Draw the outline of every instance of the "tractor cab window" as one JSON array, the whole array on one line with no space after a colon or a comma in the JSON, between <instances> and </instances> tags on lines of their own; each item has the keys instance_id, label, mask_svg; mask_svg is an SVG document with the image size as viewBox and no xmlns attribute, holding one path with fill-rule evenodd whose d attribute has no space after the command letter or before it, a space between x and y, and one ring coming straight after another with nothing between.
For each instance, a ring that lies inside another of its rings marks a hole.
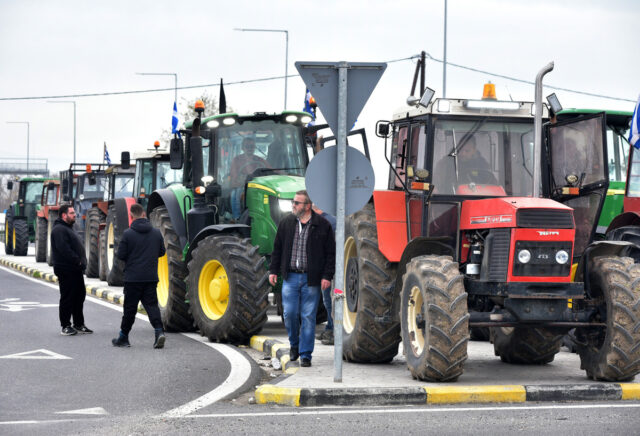
<instances>
[{"instance_id":1,"label":"tractor cab window","mask_svg":"<svg viewBox=\"0 0 640 436\"><path fill-rule=\"evenodd\" d=\"M157 161L156 188L157 189L163 189L173 184L177 184L182 183L182 169L170 169L170 161Z\"/></svg>"},{"instance_id":2,"label":"tractor cab window","mask_svg":"<svg viewBox=\"0 0 640 436\"><path fill-rule=\"evenodd\" d=\"M27 183L25 195L25 203L40 203L41 199L42 191L42 182L34 182L30 183Z\"/></svg>"},{"instance_id":3,"label":"tractor cab window","mask_svg":"<svg viewBox=\"0 0 640 436\"><path fill-rule=\"evenodd\" d=\"M607 135L607 149L609 177L611 182L625 182L626 178L628 157L627 156L628 147L629 145L626 139L628 136L628 129L621 129L616 126L608 125L606 133Z\"/></svg>"},{"instance_id":4,"label":"tractor cab window","mask_svg":"<svg viewBox=\"0 0 640 436\"><path fill-rule=\"evenodd\" d=\"M120 174L116 175L114 183L114 194L113 198L122 198L131 197L133 194L133 176L130 174Z\"/></svg>"},{"instance_id":5,"label":"tractor cab window","mask_svg":"<svg viewBox=\"0 0 640 436\"><path fill-rule=\"evenodd\" d=\"M391 155L391 161L397 175L392 170L390 173L390 188L402 188L406 172L406 156L408 145L408 140L407 140L409 129L407 125L404 125L395 130L393 135Z\"/></svg>"},{"instance_id":6,"label":"tractor cab window","mask_svg":"<svg viewBox=\"0 0 640 436\"><path fill-rule=\"evenodd\" d=\"M153 160L138 160L136 163L136 170L134 195L137 197L150 195L153 191Z\"/></svg>"},{"instance_id":7,"label":"tractor cab window","mask_svg":"<svg viewBox=\"0 0 640 436\"><path fill-rule=\"evenodd\" d=\"M54 189L47 189L46 198L46 205L51 206L52 206L56 205L57 187L52 188Z\"/></svg>"},{"instance_id":8,"label":"tractor cab window","mask_svg":"<svg viewBox=\"0 0 640 436\"><path fill-rule=\"evenodd\" d=\"M631 151L631 165L627 182L628 186L627 191L628 189L627 196L630 197L636 198L640 197L640 152L638 152L636 148Z\"/></svg>"},{"instance_id":9,"label":"tractor cab window","mask_svg":"<svg viewBox=\"0 0 640 436\"><path fill-rule=\"evenodd\" d=\"M466 121L439 119L435 122L433 153L433 176L434 194L476 196L529 196L533 190L533 124L516 121L482 119Z\"/></svg>"}]
</instances>

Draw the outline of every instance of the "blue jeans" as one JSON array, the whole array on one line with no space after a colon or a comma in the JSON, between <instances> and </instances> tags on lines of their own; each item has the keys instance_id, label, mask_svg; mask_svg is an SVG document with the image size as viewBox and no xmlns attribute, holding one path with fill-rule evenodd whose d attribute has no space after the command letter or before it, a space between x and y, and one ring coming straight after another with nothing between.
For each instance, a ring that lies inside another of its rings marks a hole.
<instances>
[{"instance_id":1,"label":"blue jeans","mask_svg":"<svg viewBox=\"0 0 640 436\"><path fill-rule=\"evenodd\" d=\"M330 287L322 291L323 303L327 312L327 323L324 331L333 331L334 327L333 323L332 302L331 296L332 292L332 285Z\"/></svg>"},{"instance_id":2,"label":"blue jeans","mask_svg":"<svg viewBox=\"0 0 640 436\"><path fill-rule=\"evenodd\" d=\"M289 272L286 280L283 281L282 292L282 297L284 313L284 319L289 338L290 346L298 348L300 357L311 360L311 355L314 349L316 316L318 306L321 293L320 286L307 286L307 274L295 273Z\"/></svg>"}]
</instances>

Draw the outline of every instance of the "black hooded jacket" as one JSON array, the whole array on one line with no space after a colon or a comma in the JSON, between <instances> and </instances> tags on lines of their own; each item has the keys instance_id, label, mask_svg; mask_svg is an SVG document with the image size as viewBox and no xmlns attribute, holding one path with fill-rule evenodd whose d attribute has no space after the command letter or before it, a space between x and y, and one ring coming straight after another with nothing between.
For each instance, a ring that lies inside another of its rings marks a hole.
<instances>
[{"instance_id":1,"label":"black hooded jacket","mask_svg":"<svg viewBox=\"0 0 640 436\"><path fill-rule=\"evenodd\" d=\"M72 227L59 217L55 221L51 233L51 252L53 259L53 267L81 273L86 269L87 262L85 248L79 237Z\"/></svg>"},{"instance_id":2,"label":"black hooded jacket","mask_svg":"<svg viewBox=\"0 0 640 436\"><path fill-rule=\"evenodd\" d=\"M165 252L164 240L159 230L152 227L148 219L144 218L134 220L129 229L125 230L119 244L116 256L120 259L125 262L124 277L124 282L158 282L158 277L157 271L158 267L158 258L163 256Z\"/></svg>"}]
</instances>

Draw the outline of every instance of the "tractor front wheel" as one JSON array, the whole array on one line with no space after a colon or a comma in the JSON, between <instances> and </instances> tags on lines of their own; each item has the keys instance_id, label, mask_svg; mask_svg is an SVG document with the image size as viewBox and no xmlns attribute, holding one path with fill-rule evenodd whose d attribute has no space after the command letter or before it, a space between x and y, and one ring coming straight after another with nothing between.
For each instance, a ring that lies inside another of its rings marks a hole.
<instances>
[{"instance_id":1,"label":"tractor front wheel","mask_svg":"<svg viewBox=\"0 0 640 436\"><path fill-rule=\"evenodd\" d=\"M29 239L29 231L28 224L26 219L13 219L13 229L14 237L13 235L14 253L12 253L16 256L26 256L28 251Z\"/></svg>"},{"instance_id":2,"label":"tractor front wheel","mask_svg":"<svg viewBox=\"0 0 640 436\"><path fill-rule=\"evenodd\" d=\"M13 230L12 226L13 222L12 215L9 208L5 216L5 225L4 229L5 235L5 254L9 255L13 254Z\"/></svg>"},{"instance_id":3,"label":"tractor front wheel","mask_svg":"<svg viewBox=\"0 0 640 436\"><path fill-rule=\"evenodd\" d=\"M99 277L99 263L100 259L99 246L99 231L100 223L105 220L103 213L96 207L92 207L87 213L85 237L85 249L87 257L87 261L86 276L89 278L95 278Z\"/></svg>"},{"instance_id":4,"label":"tractor front wheel","mask_svg":"<svg viewBox=\"0 0 640 436\"><path fill-rule=\"evenodd\" d=\"M42 217L38 217L36 223L36 229L35 252L35 258L36 262L45 262L47 257L47 247L48 243L47 238L47 220Z\"/></svg>"},{"instance_id":5,"label":"tractor front wheel","mask_svg":"<svg viewBox=\"0 0 640 436\"><path fill-rule=\"evenodd\" d=\"M119 241L125 229L119 229L117 218L115 205L111 205L108 210L105 230L106 243L102 249L105 250L105 255L106 261L105 268L106 277L108 285L113 286L122 286L124 283L124 267L123 262L116 257Z\"/></svg>"},{"instance_id":6,"label":"tractor front wheel","mask_svg":"<svg viewBox=\"0 0 640 436\"><path fill-rule=\"evenodd\" d=\"M493 327L491 330L491 340L494 346L494 353L501 358L503 362L515 364L545 364L554 360L555 355L559 352L563 342L563 338L567 331L567 329L533 327L526 328L516 327Z\"/></svg>"},{"instance_id":7,"label":"tractor front wheel","mask_svg":"<svg viewBox=\"0 0 640 436\"><path fill-rule=\"evenodd\" d=\"M201 334L216 342L246 343L251 336L261 330L267 319L268 295L270 288L268 281L268 273L264 266L265 260L258 252L258 247L251 244L250 239L244 239L228 234L210 236L199 242L192 252L192 258L188 265L188 293L190 304L190 310L196 325L200 330Z\"/></svg>"},{"instance_id":8,"label":"tractor front wheel","mask_svg":"<svg viewBox=\"0 0 640 436\"><path fill-rule=\"evenodd\" d=\"M49 211L47 226L47 246L46 261L49 266L53 266L53 255L52 257L50 238L55 220L58 218L58 214L57 210L55 211Z\"/></svg>"}]
</instances>

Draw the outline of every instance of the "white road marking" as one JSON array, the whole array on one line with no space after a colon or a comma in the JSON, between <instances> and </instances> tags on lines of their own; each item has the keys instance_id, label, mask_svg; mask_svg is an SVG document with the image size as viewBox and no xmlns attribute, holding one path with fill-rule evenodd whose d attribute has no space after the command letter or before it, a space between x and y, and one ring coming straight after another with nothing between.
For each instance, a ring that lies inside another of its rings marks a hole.
<instances>
[{"instance_id":1,"label":"white road marking","mask_svg":"<svg viewBox=\"0 0 640 436\"><path fill-rule=\"evenodd\" d=\"M168 411L158 416L161 418L178 418L183 417L200 409L216 402L232 393L245 384L251 371L251 366L246 357L233 347L228 345L208 342L208 339L193 333L183 333L183 335L203 343L221 353L230 363L231 370L226 380L215 389L197 399L177 408Z\"/></svg>"},{"instance_id":2,"label":"white road marking","mask_svg":"<svg viewBox=\"0 0 640 436\"><path fill-rule=\"evenodd\" d=\"M251 366L247 357L233 347L228 345L208 342L208 339L193 333L182 333L182 335L202 343L214 349L220 353L229 361L231 369L230 373L226 380L216 388L208 393L186 404L163 413L160 417L181 417L212 404L229 395L246 383L251 373ZM32 278L2 266L0 268L10 273L57 290L59 289L58 285ZM88 294L86 300L121 312L122 307L104 301ZM149 323L148 316L137 313L136 318Z\"/></svg>"},{"instance_id":3,"label":"white road marking","mask_svg":"<svg viewBox=\"0 0 640 436\"><path fill-rule=\"evenodd\" d=\"M48 304L36 302L27 302L23 301L21 302L19 298L10 298L6 299L0 300L0 310L5 311L14 312L18 312L38 308L45 308L58 307L58 304Z\"/></svg>"},{"instance_id":4,"label":"white road marking","mask_svg":"<svg viewBox=\"0 0 640 436\"><path fill-rule=\"evenodd\" d=\"M579 404L571 405L556 404L552 405L536 406L531 405L521 406L489 407L458 407L436 408L418 408L422 406L411 408L387 409L351 409L347 410L330 407L324 410L297 410L286 412L275 412L275 411L255 413L229 413L213 414L191 415L180 417L183 418L226 418L276 416L326 415L375 414L429 413L470 412L503 411L525 411L559 409L590 409L613 408L640 408L640 404Z\"/></svg>"},{"instance_id":5,"label":"white road marking","mask_svg":"<svg viewBox=\"0 0 640 436\"><path fill-rule=\"evenodd\" d=\"M49 359L58 360L71 359L73 358L63 355L44 349L39 349L35 350L18 353L2 356L0 356L0 359Z\"/></svg>"},{"instance_id":6,"label":"white road marking","mask_svg":"<svg viewBox=\"0 0 640 436\"><path fill-rule=\"evenodd\" d=\"M108 415L107 411L104 408L100 407L96 407L92 408L89 408L73 410L57 412L55 413L59 414L68 414L91 415Z\"/></svg>"},{"instance_id":7,"label":"white road marking","mask_svg":"<svg viewBox=\"0 0 640 436\"><path fill-rule=\"evenodd\" d=\"M33 420L11 421L0 421L0 425L23 425L44 424L49 424L62 423L80 421L80 419L60 419L58 420Z\"/></svg>"}]
</instances>

